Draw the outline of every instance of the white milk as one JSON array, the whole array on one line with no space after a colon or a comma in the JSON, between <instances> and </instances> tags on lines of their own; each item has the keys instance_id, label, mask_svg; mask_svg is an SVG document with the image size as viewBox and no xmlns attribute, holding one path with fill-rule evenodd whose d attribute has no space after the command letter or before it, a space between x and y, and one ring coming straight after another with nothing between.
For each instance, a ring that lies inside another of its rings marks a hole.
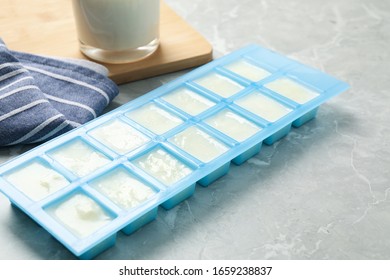
<instances>
[{"instance_id":1,"label":"white milk","mask_svg":"<svg viewBox=\"0 0 390 280\"><path fill-rule=\"evenodd\" d=\"M42 199L68 185L69 181L60 174L54 170L45 166L38 162L33 162L5 176L5 179L11 183L31 199L37 201Z\"/></svg>"},{"instance_id":2,"label":"white milk","mask_svg":"<svg viewBox=\"0 0 390 280\"><path fill-rule=\"evenodd\" d=\"M225 98L227 98L235 94L244 89L244 87L232 80L216 73L212 73L205 76L194 81L194 82L215 93Z\"/></svg>"},{"instance_id":3,"label":"white milk","mask_svg":"<svg viewBox=\"0 0 390 280\"><path fill-rule=\"evenodd\" d=\"M96 139L116 152L120 154L124 154L129 152L139 147L150 140L150 139L134 128L127 124L123 122L118 120L114 120L95 129L90 132L89 134Z\"/></svg>"},{"instance_id":4,"label":"white milk","mask_svg":"<svg viewBox=\"0 0 390 280\"><path fill-rule=\"evenodd\" d=\"M197 93L185 88L180 88L162 97L163 99L176 107L193 116L197 115L203 112L211 107L215 105L215 103Z\"/></svg>"},{"instance_id":5,"label":"white milk","mask_svg":"<svg viewBox=\"0 0 390 280\"><path fill-rule=\"evenodd\" d=\"M262 129L257 126L249 121L228 109L226 109L209 118L205 122L209 125L225 134L239 142L244 141L255 134Z\"/></svg>"},{"instance_id":6,"label":"white milk","mask_svg":"<svg viewBox=\"0 0 390 280\"><path fill-rule=\"evenodd\" d=\"M265 78L271 74L271 73L248 62L244 60L239 60L237 61L232 63L225 66L224 67L237 74L249 80L254 82L259 81Z\"/></svg>"},{"instance_id":7,"label":"white milk","mask_svg":"<svg viewBox=\"0 0 390 280\"><path fill-rule=\"evenodd\" d=\"M152 103L148 104L131 112L125 115L148 129L156 134L162 134L168 131L182 123L183 123L183 120L179 118L167 111L159 107Z\"/></svg>"},{"instance_id":8,"label":"white milk","mask_svg":"<svg viewBox=\"0 0 390 280\"><path fill-rule=\"evenodd\" d=\"M87 175L91 173L102 166L110 162L107 158L79 139L71 143L64 146L50 153L51 157L77 176L81 177Z\"/></svg>"},{"instance_id":9,"label":"white milk","mask_svg":"<svg viewBox=\"0 0 390 280\"><path fill-rule=\"evenodd\" d=\"M122 168L119 168L89 183L90 185L98 190L107 197L120 207L128 210L140 204L156 193L149 187L135 178L128 172Z\"/></svg>"},{"instance_id":10,"label":"white milk","mask_svg":"<svg viewBox=\"0 0 390 280\"><path fill-rule=\"evenodd\" d=\"M174 157L162 149L156 149L141 157L136 160L135 163L137 166L141 168L149 174L168 186L172 185L185 177L193 171L190 168Z\"/></svg>"},{"instance_id":11,"label":"white milk","mask_svg":"<svg viewBox=\"0 0 390 280\"><path fill-rule=\"evenodd\" d=\"M112 217L107 214L95 201L83 194L76 194L65 201L53 207L47 209L48 213L58 220L64 225L73 233L78 237L83 238L91 234L111 221Z\"/></svg>"},{"instance_id":12,"label":"white milk","mask_svg":"<svg viewBox=\"0 0 390 280\"><path fill-rule=\"evenodd\" d=\"M159 0L73 0L73 6L79 39L84 44L97 48L107 50L123 50L139 48L148 44L159 37Z\"/></svg>"},{"instance_id":13,"label":"white milk","mask_svg":"<svg viewBox=\"0 0 390 280\"><path fill-rule=\"evenodd\" d=\"M292 110L284 106L271 98L264 95L259 92L254 92L243 97L235 101L236 104L261 117L267 120L267 121L274 122L291 112Z\"/></svg>"},{"instance_id":14,"label":"white milk","mask_svg":"<svg viewBox=\"0 0 390 280\"><path fill-rule=\"evenodd\" d=\"M298 103L303 104L315 98L320 94L311 90L292 80L287 78L282 78L273 81L265 85L265 87Z\"/></svg>"},{"instance_id":15,"label":"white milk","mask_svg":"<svg viewBox=\"0 0 390 280\"><path fill-rule=\"evenodd\" d=\"M209 162L227 151L229 148L219 141L202 130L201 130L195 126L191 126L178 134L171 138L170 141L188 153L197 158L203 162Z\"/></svg>"}]
</instances>

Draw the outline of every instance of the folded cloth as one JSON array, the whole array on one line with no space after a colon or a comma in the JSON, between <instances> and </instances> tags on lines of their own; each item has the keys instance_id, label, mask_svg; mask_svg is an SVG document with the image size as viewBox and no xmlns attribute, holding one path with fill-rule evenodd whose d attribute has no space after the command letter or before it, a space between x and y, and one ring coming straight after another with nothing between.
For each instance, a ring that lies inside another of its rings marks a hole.
<instances>
[{"instance_id":1,"label":"folded cloth","mask_svg":"<svg viewBox=\"0 0 390 280\"><path fill-rule=\"evenodd\" d=\"M100 71L94 71L103 68L95 65L95 69L90 67L93 63L82 65L84 63L75 63L71 60L67 61L54 58L13 51L9 50L0 38L0 146L42 142L53 138L93 119L100 115L104 109L119 92L117 85Z\"/></svg>"}]
</instances>

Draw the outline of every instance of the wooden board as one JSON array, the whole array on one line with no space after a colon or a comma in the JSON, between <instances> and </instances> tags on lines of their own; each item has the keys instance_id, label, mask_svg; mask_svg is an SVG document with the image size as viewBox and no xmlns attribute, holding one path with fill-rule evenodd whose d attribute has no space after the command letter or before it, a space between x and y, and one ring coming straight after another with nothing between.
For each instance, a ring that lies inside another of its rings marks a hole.
<instances>
[{"instance_id":1,"label":"wooden board","mask_svg":"<svg viewBox=\"0 0 390 280\"><path fill-rule=\"evenodd\" d=\"M0 35L10 49L32 53L36 54L88 59L79 50L72 8L70 0L1 0L0 15ZM161 12L160 38L161 43L157 51L149 57L137 62L117 65L111 64L104 64L109 70L109 75L116 83L120 84L200 65L210 61L212 57L212 47L199 33L190 26L169 7L162 1Z\"/></svg>"}]
</instances>

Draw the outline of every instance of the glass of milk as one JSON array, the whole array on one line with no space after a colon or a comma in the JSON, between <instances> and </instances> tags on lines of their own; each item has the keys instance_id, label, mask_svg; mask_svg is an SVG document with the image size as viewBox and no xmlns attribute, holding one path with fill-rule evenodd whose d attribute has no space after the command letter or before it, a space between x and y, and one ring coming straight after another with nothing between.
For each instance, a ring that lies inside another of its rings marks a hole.
<instances>
[{"instance_id":1,"label":"glass of milk","mask_svg":"<svg viewBox=\"0 0 390 280\"><path fill-rule=\"evenodd\" d=\"M110 63L126 63L136 61L144 58L152 54L158 48L159 40L160 0L72 0L75 19L80 46L80 50L86 55L91 58L98 61Z\"/></svg>"}]
</instances>

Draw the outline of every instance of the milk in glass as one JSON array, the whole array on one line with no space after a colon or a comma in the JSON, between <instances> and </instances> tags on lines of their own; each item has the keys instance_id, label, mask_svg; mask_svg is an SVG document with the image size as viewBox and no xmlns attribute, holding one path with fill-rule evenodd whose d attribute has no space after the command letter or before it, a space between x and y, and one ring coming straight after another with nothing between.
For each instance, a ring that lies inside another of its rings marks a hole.
<instances>
[{"instance_id":1,"label":"milk in glass","mask_svg":"<svg viewBox=\"0 0 390 280\"><path fill-rule=\"evenodd\" d=\"M145 57L153 53L158 48L159 42L160 0L73 0L73 8L81 52L92 58L100 61L112 63L121 63L134 61Z\"/></svg>"}]
</instances>

